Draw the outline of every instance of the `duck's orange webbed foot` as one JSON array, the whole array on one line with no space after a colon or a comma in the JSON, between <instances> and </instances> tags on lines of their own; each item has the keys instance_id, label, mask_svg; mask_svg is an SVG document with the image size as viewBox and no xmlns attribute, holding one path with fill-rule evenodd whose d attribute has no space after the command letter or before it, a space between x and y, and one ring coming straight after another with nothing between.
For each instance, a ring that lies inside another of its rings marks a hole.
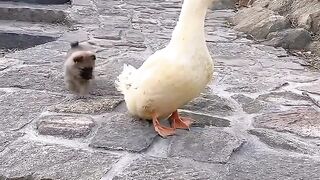
<instances>
[{"instance_id":1,"label":"duck's orange webbed foot","mask_svg":"<svg viewBox=\"0 0 320 180\"><path fill-rule=\"evenodd\" d=\"M154 114L152 115L153 121L153 125L155 130L160 136L164 137L164 138L168 136L176 134L175 133L175 129L173 128L166 127L161 125L158 119L156 114Z\"/></svg>"},{"instance_id":2,"label":"duck's orange webbed foot","mask_svg":"<svg viewBox=\"0 0 320 180\"><path fill-rule=\"evenodd\" d=\"M170 117L171 121L171 127L174 129L185 129L189 130L190 128L191 123L192 125L192 119L190 118L178 116L180 115L178 113L176 109L175 113L174 111Z\"/></svg>"}]
</instances>

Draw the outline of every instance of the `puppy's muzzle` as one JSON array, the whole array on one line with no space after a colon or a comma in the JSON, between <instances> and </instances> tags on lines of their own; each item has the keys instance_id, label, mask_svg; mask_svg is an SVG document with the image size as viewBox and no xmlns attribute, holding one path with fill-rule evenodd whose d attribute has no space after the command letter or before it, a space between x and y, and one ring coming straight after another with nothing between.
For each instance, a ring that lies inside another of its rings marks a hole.
<instances>
[{"instance_id":1,"label":"puppy's muzzle","mask_svg":"<svg viewBox=\"0 0 320 180\"><path fill-rule=\"evenodd\" d=\"M92 67L86 67L88 68L83 68L80 70L80 74L81 78L86 79L84 80L88 80L92 79L92 75L93 69Z\"/></svg>"}]
</instances>

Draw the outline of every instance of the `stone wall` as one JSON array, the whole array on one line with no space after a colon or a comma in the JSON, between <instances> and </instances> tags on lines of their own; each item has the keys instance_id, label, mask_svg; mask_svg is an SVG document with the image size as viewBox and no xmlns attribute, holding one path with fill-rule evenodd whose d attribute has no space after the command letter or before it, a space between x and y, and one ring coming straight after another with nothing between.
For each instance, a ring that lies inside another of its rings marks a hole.
<instances>
[{"instance_id":1,"label":"stone wall","mask_svg":"<svg viewBox=\"0 0 320 180\"><path fill-rule=\"evenodd\" d=\"M234 17L230 21L235 25L235 29L251 34L255 38L262 41L265 44L277 47L283 47L289 49L306 49L320 55L320 43L319 39L320 33L320 0L239 0L238 3L240 9Z\"/></svg>"}]
</instances>

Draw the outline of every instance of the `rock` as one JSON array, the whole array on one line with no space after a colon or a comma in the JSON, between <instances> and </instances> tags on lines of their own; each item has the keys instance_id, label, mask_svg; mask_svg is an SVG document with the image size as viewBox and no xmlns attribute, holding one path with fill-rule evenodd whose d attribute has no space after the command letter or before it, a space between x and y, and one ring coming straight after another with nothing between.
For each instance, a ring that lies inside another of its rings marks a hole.
<instances>
[{"instance_id":1,"label":"rock","mask_svg":"<svg viewBox=\"0 0 320 180\"><path fill-rule=\"evenodd\" d=\"M97 29L92 32L94 38L100 39L111 40L121 40L121 30L113 28L107 27L106 27L101 29L102 28Z\"/></svg>"},{"instance_id":2,"label":"rock","mask_svg":"<svg viewBox=\"0 0 320 180\"><path fill-rule=\"evenodd\" d=\"M180 136L174 136L172 143L170 147L169 154L170 157L183 157L193 159L197 161L205 162L226 163L229 159L233 152L239 149L244 142L244 141L225 131L221 128L210 127L206 127L198 131L194 130L187 132Z\"/></svg>"},{"instance_id":3,"label":"rock","mask_svg":"<svg viewBox=\"0 0 320 180\"><path fill-rule=\"evenodd\" d=\"M47 116L41 117L37 124L37 129L40 134L45 135L60 136L71 139L74 138L86 137L91 131L94 125L94 121L90 118L85 116L73 115L49 115L51 116Z\"/></svg>"},{"instance_id":4,"label":"rock","mask_svg":"<svg viewBox=\"0 0 320 180\"><path fill-rule=\"evenodd\" d=\"M311 108L297 108L291 110L280 112L276 112L268 114L267 113L260 116L255 117L253 125L258 128L262 128L273 129L277 131L284 132L288 132L296 134L303 137L318 138L320 137L320 113L315 110Z\"/></svg>"},{"instance_id":5,"label":"rock","mask_svg":"<svg viewBox=\"0 0 320 180\"><path fill-rule=\"evenodd\" d=\"M18 65L22 64L22 62L18 60L6 58L0 58L0 71L6 70L7 69L16 65Z\"/></svg>"},{"instance_id":6,"label":"rock","mask_svg":"<svg viewBox=\"0 0 320 180\"><path fill-rule=\"evenodd\" d=\"M139 31L135 30L129 30L125 32L125 37L127 42L136 43L143 43L145 39L144 34Z\"/></svg>"},{"instance_id":7,"label":"rock","mask_svg":"<svg viewBox=\"0 0 320 180\"><path fill-rule=\"evenodd\" d=\"M64 86L63 74L62 73L62 68L55 67L52 65L31 65L29 66L16 66L11 68L7 71L0 73L0 81L1 87L16 87L24 89L42 90L46 90L52 92L67 92ZM27 78L20 78L25 77Z\"/></svg>"},{"instance_id":8,"label":"rock","mask_svg":"<svg viewBox=\"0 0 320 180\"><path fill-rule=\"evenodd\" d=\"M128 166L118 175L113 178L115 180L125 179L130 180L136 180L155 179L153 178L160 179L172 179L181 180L188 179L192 180L201 179L211 179L222 180L226 178L224 175L226 174L227 170L224 166L217 164L202 164L186 159L173 159L163 158L145 157L141 157L133 162L132 164Z\"/></svg>"},{"instance_id":9,"label":"rock","mask_svg":"<svg viewBox=\"0 0 320 180\"><path fill-rule=\"evenodd\" d=\"M230 126L230 121L226 119L222 118L220 118L208 115L195 113L193 112L179 111L179 114L183 117L190 117L193 121L194 122L190 125L193 127L200 127L204 128L206 126L226 127L228 127Z\"/></svg>"},{"instance_id":10,"label":"rock","mask_svg":"<svg viewBox=\"0 0 320 180\"><path fill-rule=\"evenodd\" d=\"M227 9L231 9L235 7L235 4L237 0L222 0L220 1L214 1L213 5L212 3L212 8L209 9L216 10Z\"/></svg>"},{"instance_id":11,"label":"rock","mask_svg":"<svg viewBox=\"0 0 320 180\"><path fill-rule=\"evenodd\" d=\"M203 95L193 100L182 108L183 109L184 109L196 112L205 113L213 115L221 115L223 116L232 114L233 110L234 111L232 107L231 106L231 102L224 98L218 97L220 96L215 95L201 94Z\"/></svg>"},{"instance_id":12,"label":"rock","mask_svg":"<svg viewBox=\"0 0 320 180\"><path fill-rule=\"evenodd\" d=\"M75 99L77 100L71 99L67 99L66 101L54 106L51 106L51 107L47 109L50 111L62 113L68 113L89 114L96 114L108 112L112 111L113 109L123 101L123 99L119 97L94 97L96 98L80 99Z\"/></svg>"},{"instance_id":13,"label":"rock","mask_svg":"<svg viewBox=\"0 0 320 180\"><path fill-rule=\"evenodd\" d=\"M320 95L320 84L318 83L314 83L314 84L306 86L303 86L296 88L302 91L304 91L314 94Z\"/></svg>"},{"instance_id":14,"label":"rock","mask_svg":"<svg viewBox=\"0 0 320 180\"><path fill-rule=\"evenodd\" d=\"M135 152L140 152L146 150L150 146L154 139L157 135L154 130L151 124L144 120L134 119L127 114L112 114L102 119L101 118L102 122L96 134L93 138L90 144L91 147L108 149L111 150L125 150Z\"/></svg>"},{"instance_id":15,"label":"rock","mask_svg":"<svg viewBox=\"0 0 320 180\"><path fill-rule=\"evenodd\" d=\"M232 18L231 17L231 22L235 25L234 29L253 35L256 39L262 39L266 38L269 33L282 30L287 28L291 26L290 25L289 21L284 17L279 15L274 14L273 11L260 7L256 6L258 7L254 7L241 10Z\"/></svg>"},{"instance_id":16,"label":"rock","mask_svg":"<svg viewBox=\"0 0 320 180\"><path fill-rule=\"evenodd\" d=\"M237 3L239 7L247 7L253 3L253 0L237 0Z\"/></svg>"},{"instance_id":17,"label":"rock","mask_svg":"<svg viewBox=\"0 0 320 180\"><path fill-rule=\"evenodd\" d=\"M87 41L89 38L89 36L87 32L83 30L76 30L78 31L65 32L63 36L60 39L60 40L70 42L72 42L76 40L80 42Z\"/></svg>"},{"instance_id":18,"label":"rock","mask_svg":"<svg viewBox=\"0 0 320 180\"><path fill-rule=\"evenodd\" d=\"M65 60L64 54L55 49L46 49L42 46L35 46L37 47L29 48L24 50L16 51L12 53L8 53L5 57L22 61L25 64L30 64L34 65L41 64L41 65L46 64L46 65L50 64L50 65L55 62L58 63L63 64L64 58ZM48 70L55 69L51 66L49 67L47 66L43 66L47 69L44 70ZM35 71L39 69L43 70L44 69L40 67L36 68L33 67ZM30 70L29 73L35 72ZM61 65L61 70L62 68L62 66Z\"/></svg>"},{"instance_id":19,"label":"rock","mask_svg":"<svg viewBox=\"0 0 320 180\"><path fill-rule=\"evenodd\" d=\"M81 180L93 180L100 179L104 174L106 172L111 169L112 165L117 162L120 157L119 155L112 154L105 152L97 152L90 150L73 149L71 148L58 145L43 144L38 142L19 141L12 144L7 148L7 150L0 155L0 174L9 179L18 177L25 178L29 177L32 179L58 179Z\"/></svg>"},{"instance_id":20,"label":"rock","mask_svg":"<svg viewBox=\"0 0 320 180\"><path fill-rule=\"evenodd\" d=\"M267 37L267 41L263 42L263 44L272 46L277 47L282 47L288 49L299 49L297 50L304 49L311 41L311 36L309 32L304 29L300 28L296 29L289 29L282 31L270 33Z\"/></svg>"},{"instance_id":21,"label":"rock","mask_svg":"<svg viewBox=\"0 0 320 180\"><path fill-rule=\"evenodd\" d=\"M320 41L312 41L307 48L309 50L313 53L318 56L320 56Z\"/></svg>"},{"instance_id":22,"label":"rock","mask_svg":"<svg viewBox=\"0 0 320 180\"><path fill-rule=\"evenodd\" d=\"M0 122L0 131L7 130L16 130L21 128L33 120L40 115L43 110L48 106L53 105L60 101L64 96L60 95L52 94L45 92L22 90L17 90L19 91L14 91L6 94L0 97L0 116L3 118Z\"/></svg>"},{"instance_id":23,"label":"rock","mask_svg":"<svg viewBox=\"0 0 320 180\"><path fill-rule=\"evenodd\" d=\"M8 131L0 131L0 152L1 152L9 145L20 137L24 135L24 133ZM1 178L1 174L0 176Z\"/></svg>"},{"instance_id":24,"label":"rock","mask_svg":"<svg viewBox=\"0 0 320 180\"><path fill-rule=\"evenodd\" d=\"M264 108L263 104L259 101L246 96L241 94L237 94L232 96L230 96L234 99L239 103L241 104L243 111L249 114L258 113Z\"/></svg>"},{"instance_id":25,"label":"rock","mask_svg":"<svg viewBox=\"0 0 320 180\"><path fill-rule=\"evenodd\" d=\"M297 94L289 91L284 91L286 92L273 92L261 95L259 95L257 99L263 101L271 103L275 103L287 106L311 106L312 104L308 98L302 95Z\"/></svg>"},{"instance_id":26,"label":"rock","mask_svg":"<svg viewBox=\"0 0 320 180\"><path fill-rule=\"evenodd\" d=\"M257 136L261 141L274 148L278 148L305 154L315 155L319 154L320 150L320 148L315 144L307 143L300 139L294 136L285 134L283 133L279 133L272 131L264 129L258 129L260 128L256 129L252 129L248 131L249 133Z\"/></svg>"},{"instance_id":27,"label":"rock","mask_svg":"<svg viewBox=\"0 0 320 180\"><path fill-rule=\"evenodd\" d=\"M279 179L317 179L320 175L320 162L315 158L293 155L276 153L260 152L256 152L254 153L248 153L244 155L240 155L234 158L229 167L227 176L229 180L236 179L258 179L262 180Z\"/></svg>"},{"instance_id":28,"label":"rock","mask_svg":"<svg viewBox=\"0 0 320 180\"><path fill-rule=\"evenodd\" d=\"M311 29L311 31L317 34L320 34L320 12L318 8L317 11L314 13L313 13L310 15L312 20ZM320 7L319 2L317 5Z\"/></svg>"}]
</instances>

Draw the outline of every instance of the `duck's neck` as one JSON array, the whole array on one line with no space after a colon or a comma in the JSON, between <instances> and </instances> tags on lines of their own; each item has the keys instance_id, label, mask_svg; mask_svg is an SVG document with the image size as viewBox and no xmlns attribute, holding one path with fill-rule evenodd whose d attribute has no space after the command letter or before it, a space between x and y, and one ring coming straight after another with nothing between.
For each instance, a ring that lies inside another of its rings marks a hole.
<instances>
[{"instance_id":1,"label":"duck's neck","mask_svg":"<svg viewBox=\"0 0 320 180\"><path fill-rule=\"evenodd\" d=\"M184 2L179 18L178 22L173 32L170 44L183 43L183 44L194 43L204 43L204 22L208 6L206 2L206 0L184 0Z\"/></svg>"}]
</instances>

